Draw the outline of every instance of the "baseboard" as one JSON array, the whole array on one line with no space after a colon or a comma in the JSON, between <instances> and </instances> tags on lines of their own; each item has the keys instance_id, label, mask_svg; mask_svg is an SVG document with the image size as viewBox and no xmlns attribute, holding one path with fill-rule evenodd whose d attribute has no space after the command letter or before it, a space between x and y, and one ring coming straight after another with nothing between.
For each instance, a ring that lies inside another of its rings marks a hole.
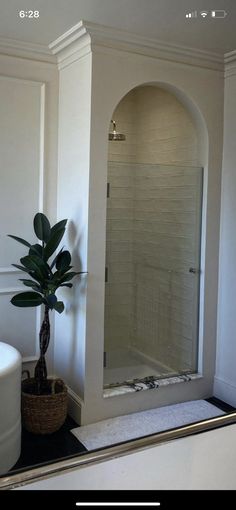
<instances>
[{"instance_id":1,"label":"baseboard","mask_svg":"<svg viewBox=\"0 0 236 510\"><path fill-rule=\"evenodd\" d=\"M219 377L215 377L214 380L214 396L229 404L234 407L236 407L236 386L230 382L223 379Z\"/></svg>"},{"instance_id":2,"label":"baseboard","mask_svg":"<svg viewBox=\"0 0 236 510\"><path fill-rule=\"evenodd\" d=\"M69 387L68 388L68 413L70 417L74 419L79 426L81 423L81 411L83 403L82 399Z\"/></svg>"}]
</instances>

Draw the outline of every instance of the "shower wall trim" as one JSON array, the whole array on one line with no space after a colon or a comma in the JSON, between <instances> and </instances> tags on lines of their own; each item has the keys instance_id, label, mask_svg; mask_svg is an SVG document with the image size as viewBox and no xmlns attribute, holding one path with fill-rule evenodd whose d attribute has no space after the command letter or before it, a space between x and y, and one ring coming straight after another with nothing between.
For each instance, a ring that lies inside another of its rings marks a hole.
<instances>
[{"instance_id":1,"label":"shower wall trim","mask_svg":"<svg viewBox=\"0 0 236 510\"><path fill-rule=\"evenodd\" d=\"M198 379L202 379L202 374L198 373L193 374L184 374L172 377L165 378L161 379L157 379L153 378L149 381L143 379L126 382L125 383L115 387L106 388L103 392L103 398L107 398L111 397L120 396L129 393L137 392L147 390L155 389L159 389L162 387L174 384L190 382Z\"/></svg>"}]
</instances>

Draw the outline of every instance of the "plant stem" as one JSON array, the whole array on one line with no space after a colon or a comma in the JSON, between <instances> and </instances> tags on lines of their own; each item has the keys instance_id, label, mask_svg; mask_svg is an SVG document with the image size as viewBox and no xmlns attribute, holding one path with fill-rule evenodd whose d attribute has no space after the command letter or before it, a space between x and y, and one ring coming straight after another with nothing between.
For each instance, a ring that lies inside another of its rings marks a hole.
<instances>
[{"instance_id":1,"label":"plant stem","mask_svg":"<svg viewBox=\"0 0 236 510\"><path fill-rule=\"evenodd\" d=\"M50 329L49 312L49 308L46 304L44 312L44 318L41 327L39 335L40 352L40 356L35 368L34 376L36 380L37 385L37 389L38 395L42 393L43 382L47 379L47 370L45 356L49 343L50 339Z\"/></svg>"}]
</instances>

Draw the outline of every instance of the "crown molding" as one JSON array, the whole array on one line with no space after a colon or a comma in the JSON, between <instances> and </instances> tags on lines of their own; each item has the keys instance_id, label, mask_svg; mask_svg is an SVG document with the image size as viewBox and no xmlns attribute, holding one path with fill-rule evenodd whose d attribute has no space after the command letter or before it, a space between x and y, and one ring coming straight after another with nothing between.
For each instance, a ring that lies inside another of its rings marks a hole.
<instances>
[{"instance_id":1,"label":"crown molding","mask_svg":"<svg viewBox=\"0 0 236 510\"><path fill-rule=\"evenodd\" d=\"M225 52L224 59L225 64L228 64L233 62L236 63L236 50L233 50L233 51L226 53Z\"/></svg>"},{"instance_id":2,"label":"crown molding","mask_svg":"<svg viewBox=\"0 0 236 510\"><path fill-rule=\"evenodd\" d=\"M43 45L34 43L30 43L22 41L0 37L0 55L4 55L9 56L22 58L36 61L56 64L57 60L48 47Z\"/></svg>"},{"instance_id":3,"label":"crown molding","mask_svg":"<svg viewBox=\"0 0 236 510\"><path fill-rule=\"evenodd\" d=\"M82 20L74 26L55 40L50 43L48 47L52 54L56 56L58 64L59 69L64 67L77 60L87 54L91 52L91 36L86 24Z\"/></svg>"},{"instance_id":4,"label":"crown molding","mask_svg":"<svg viewBox=\"0 0 236 510\"><path fill-rule=\"evenodd\" d=\"M225 71L225 78L236 75L236 50L229 52L224 55Z\"/></svg>"},{"instance_id":5,"label":"crown molding","mask_svg":"<svg viewBox=\"0 0 236 510\"><path fill-rule=\"evenodd\" d=\"M78 41L80 45L83 45L87 35L88 35L87 25L85 21L81 21L75 25L56 39L49 44L49 48L52 52L54 54L59 54L64 50L73 44L73 43Z\"/></svg>"},{"instance_id":6,"label":"crown molding","mask_svg":"<svg viewBox=\"0 0 236 510\"><path fill-rule=\"evenodd\" d=\"M231 64L227 64L225 67L224 77L227 78L231 77L232 76L236 76L236 63L233 64L229 63Z\"/></svg>"},{"instance_id":7,"label":"crown molding","mask_svg":"<svg viewBox=\"0 0 236 510\"><path fill-rule=\"evenodd\" d=\"M86 21L81 21L78 23L47 46L10 39L0 37L0 54L8 56L17 57L42 62L54 64L58 64L59 69L65 66L91 52L110 52L117 51L171 61L209 69L219 71L224 71L224 65L229 74L229 66L234 67L236 59L236 50L225 54L224 56L218 53L200 50L181 45L177 45L150 38L145 37L141 35Z\"/></svg>"},{"instance_id":8,"label":"crown molding","mask_svg":"<svg viewBox=\"0 0 236 510\"><path fill-rule=\"evenodd\" d=\"M224 60L223 55L217 53L200 50L183 46L166 43L162 41L145 37L137 34L85 21L81 21L50 44L49 47L53 54L57 55L59 64L63 66L91 51L102 51L105 49L115 50L147 56L207 68L219 71L223 71L224 67Z\"/></svg>"}]
</instances>

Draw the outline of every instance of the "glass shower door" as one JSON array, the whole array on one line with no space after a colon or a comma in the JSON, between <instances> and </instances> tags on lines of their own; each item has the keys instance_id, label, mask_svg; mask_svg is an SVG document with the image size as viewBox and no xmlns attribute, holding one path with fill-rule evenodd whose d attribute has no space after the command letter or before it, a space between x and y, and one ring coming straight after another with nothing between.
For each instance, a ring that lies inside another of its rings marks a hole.
<instances>
[{"instance_id":1,"label":"glass shower door","mask_svg":"<svg viewBox=\"0 0 236 510\"><path fill-rule=\"evenodd\" d=\"M203 173L202 168L192 167L110 162L108 166L108 178L106 256L104 366L104 385L121 384L126 381L141 380L148 377L163 378L173 375L197 372L198 346L198 324L202 191Z\"/></svg>"}]
</instances>

